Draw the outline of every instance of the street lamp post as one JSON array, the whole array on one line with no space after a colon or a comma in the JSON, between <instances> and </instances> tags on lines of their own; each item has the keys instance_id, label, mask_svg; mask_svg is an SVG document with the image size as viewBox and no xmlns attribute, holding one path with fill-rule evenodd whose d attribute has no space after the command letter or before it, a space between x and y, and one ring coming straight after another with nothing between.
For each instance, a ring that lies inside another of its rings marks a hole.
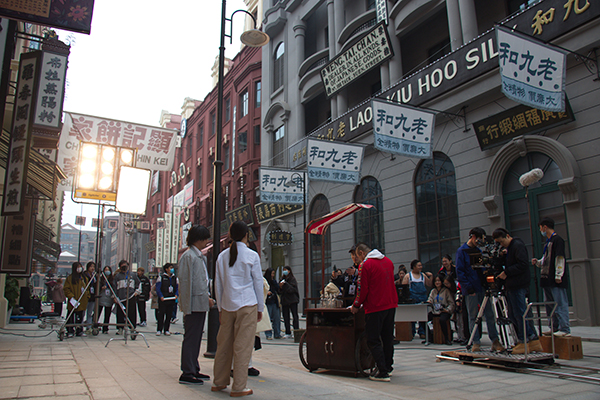
<instances>
[{"instance_id":1,"label":"street lamp post","mask_svg":"<svg viewBox=\"0 0 600 400\"><path fill-rule=\"evenodd\" d=\"M245 13L251 17L254 22L254 29L246 31L242 34L240 40L246 45L250 47L261 47L265 45L269 42L269 35L256 29L256 19L252 14L245 10L237 10L232 13L230 18L226 18L226 0L222 0L221 25L219 55L218 76L217 109L217 122L215 138L215 152L213 186L213 260L211 268L211 276L213 280L212 294L215 295L214 284L216 266L216 262L220 251L221 195L221 174L223 162L221 160L221 154L223 105L225 42L225 37L230 37L230 45L232 42L232 34L233 30L232 19L235 14L239 12ZM215 305L209 312L207 339L207 349L204 355L206 357L213 358L217 348L216 337L218 330L218 311ZM226 23L228 20L230 24L230 31L228 35L226 32Z\"/></svg>"}]
</instances>

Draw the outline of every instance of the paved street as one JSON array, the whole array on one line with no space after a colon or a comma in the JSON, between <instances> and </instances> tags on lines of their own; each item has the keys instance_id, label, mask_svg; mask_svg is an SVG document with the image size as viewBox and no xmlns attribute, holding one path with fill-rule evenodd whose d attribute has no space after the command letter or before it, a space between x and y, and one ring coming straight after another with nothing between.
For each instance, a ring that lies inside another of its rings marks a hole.
<instances>
[{"instance_id":1,"label":"paved street","mask_svg":"<svg viewBox=\"0 0 600 400\"><path fill-rule=\"evenodd\" d=\"M139 337L137 341L114 341L104 347L110 337L120 337L113 334L74 338L60 342L54 332L48 335L50 328L39 329L36 323L10 323L8 328L0 331L0 399L20 398L101 399L216 399L228 397L229 390L214 393L210 391L210 382L201 387L178 384L181 334L175 334L169 337L154 335L154 321L140 331L147 334L149 349ZM261 371L260 377L250 377L248 384L254 391L256 399L367 399L515 399L600 399L600 385L529 374L525 374L463 365L449 361L437 362L435 355L452 347L439 345L425 347L417 340L396 345L393 377L390 383L374 382L367 379L321 371L310 373L303 368L298 358L298 346L290 339L263 341L263 349L254 353L253 365ZM600 367L600 328L581 328L573 328L574 334L594 340L583 342L585 359L571 362L560 360L561 363ZM212 360L200 357L202 372L212 375ZM181 332L182 326L180 322L172 327L172 332Z\"/></svg>"}]
</instances>

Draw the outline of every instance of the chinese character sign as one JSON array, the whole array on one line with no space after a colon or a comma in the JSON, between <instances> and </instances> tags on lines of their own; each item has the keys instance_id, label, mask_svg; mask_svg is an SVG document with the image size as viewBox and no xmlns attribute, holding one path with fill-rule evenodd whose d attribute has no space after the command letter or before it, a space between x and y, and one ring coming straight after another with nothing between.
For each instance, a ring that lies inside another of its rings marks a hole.
<instances>
[{"instance_id":1,"label":"chinese character sign","mask_svg":"<svg viewBox=\"0 0 600 400\"><path fill-rule=\"evenodd\" d=\"M435 114L431 112L395 103L390 103L382 100L372 99L373 121L375 148L387 152L411 157L426 158L431 157L431 145L435 120Z\"/></svg>"},{"instance_id":2,"label":"chinese character sign","mask_svg":"<svg viewBox=\"0 0 600 400\"><path fill-rule=\"evenodd\" d=\"M305 171L300 171L286 170L267 168L260 168L260 194L262 202L281 204L304 204L305 200L303 197L308 191Z\"/></svg>"},{"instance_id":3,"label":"chinese character sign","mask_svg":"<svg viewBox=\"0 0 600 400\"><path fill-rule=\"evenodd\" d=\"M333 142L309 139L307 147L308 159L308 177L312 180L319 180L357 185L360 181L361 169L364 150L363 146L357 145L344 144Z\"/></svg>"},{"instance_id":4,"label":"chinese character sign","mask_svg":"<svg viewBox=\"0 0 600 400\"><path fill-rule=\"evenodd\" d=\"M67 176L67 180L61 183L63 190L72 190L72 182L78 162L80 141L132 148L137 149L136 167L157 171L169 171L173 169L176 141L176 131L169 129L136 124L103 118L71 113L65 113L64 122L60 137L58 164Z\"/></svg>"},{"instance_id":5,"label":"chinese character sign","mask_svg":"<svg viewBox=\"0 0 600 400\"><path fill-rule=\"evenodd\" d=\"M536 42L522 35L514 33L499 27L496 30L497 34L499 63L502 82L502 92L509 98L515 101L541 110L559 112L565 112L565 103L564 90L566 74L566 56L564 52Z\"/></svg>"},{"instance_id":6,"label":"chinese character sign","mask_svg":"<svg viewBox=\"0 0 600 400\"><path fill-rule=\"evenodd\" d=\"M171 258L170 262L174 263L178 263L178 252L180 247L181 227L181 218L182 216L181 207L176 206L174 208L172 226L172 239Z\"/></svg>"},{"instance_id":7,"label":"chinese character sign","mask_svg":"<svg viewBox=\"0 0 600 400\"><path fill-rule=\"evenodd\" d=\"M37 83L37 73L41 52L32 52L21 55L17 88L14 99L14 107L12 128L5 176L2 215L10 215L19 214L22 210L27 174L31 133L33 100Z\"/></svg>"},{"instance_id":8,"label":"chinese character sign","mask_svg":"<svg viewBox=\"0 0 600 400\"><path fill-rule=\"evenodd\" d=\"M164 252L163 248L165 232L164 226L165 222L163 218L157 218L156 245L156 265L161 269L164 263Z\"/></svg>"},{"instance_id":9,"label":"chinese character sign","mask_svg":"<svg viewBox=\"0 0 600 400\"><path fill-rule=\"evenodd\" d=\"M59 129L61 120L65 82L68 56L49 52L44 52L41 65L40 81L37 96L34 119L34 124L42 127L49 128Z\"/></svg>"},{"instance_id":10,"label":"chinese character sign","mask_svg":"<svg viewBox=\"0 0 600 400\"><path fill-rule=\"evenodd\" d=\"M7 216L4 220L4 227L2 261L0 264L0 273L8 273L29 276L31 269L31 262L30 262L32 251L35 219L32 210L32 201L24 198L23 203L24 211L22 215Z\"/></svg>"}]
</instances>

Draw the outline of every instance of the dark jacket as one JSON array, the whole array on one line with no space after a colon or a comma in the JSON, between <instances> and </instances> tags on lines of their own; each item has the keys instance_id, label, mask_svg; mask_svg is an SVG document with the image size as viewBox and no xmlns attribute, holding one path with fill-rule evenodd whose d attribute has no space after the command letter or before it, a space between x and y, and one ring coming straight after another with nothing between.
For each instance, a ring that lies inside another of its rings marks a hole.
<instances>
[{"instance_id":1,"label":"dark jacket","mask_svg":"<svg viewBox=\"0 0 600 400\"><path fill-rule=\"evenodd\" d=\"M159 299L159 303L161 302L160 298L170 298L178 296L178 289L177 278L173 275L169 277L166 273L161 275L159 280L157 280L156 287L156 291ZM175 304L175 299L170 300L163 301L167 304L171 303Z\"/></svg>"},{"instance_id":2,"label":"dark jacket","mask_svg":"<svg viewBox=\"0 0 600 400\"><path fill-rule=\"evenodd\" d=\"M269 284L269 290L271 293L266 298L265 304L276 304L278 308L279 306L279 300L277 295L278 295L280 290L276 280L274 279L267 279L267 280Z\"/></svg>"},{"instance_id":3,"label":"dark jacket","mask_svg":"<svg viewBox=\"0 0 600 400\"><path fill-rule=\"evenodd\" d=\"M530 283L531 275L530 269L531 263L528 257L528 253L524 243L521 239L514 237L511 241L507 249L507 252L505 260L505 272L507 277L505 281L505 286L507 290L512 290L524 288L528 288Z\"/></svg>"},{"instance_id":4,"label":"dark jacket","mask_svg":"<svg viewBox=\"0 0 600 400\"><path fill-rule=\"evenodd\" d=\"M481 252L477 247L469 247L467 243L464 243L457 251L455 259L456 259L456 268L457 278L460 284L462 292L465 295L483 291L483 288L481 284L483 278L481 270L476 270L471 267L469 254Z\"/></svg>"},{"instance_id":5,"label":"dark jacket","mask_svg":"<svg viewBox=\"0 0 600 400\"><path fill-rule=\"evenodd\" d=\"M293 275L287 275L284 279L284 283L282 287L280 287L281 301L281 305L288 305L296 303L299 303L299 296L298 287L296 279Z\"/></svg>"},{"instance_id":6,"label":"dark jacket","mask_svg":"<svg viewBox=\"0 0 600 400\"><path fill-rule=\"evenodd\" d=\"M138 297L138 301L146 301L150 299L150 295L151 285L150 281L148 277L144 275L140 276L142 277L138 276L141 284L141 293Z\"/></svg>"}]
</instances>

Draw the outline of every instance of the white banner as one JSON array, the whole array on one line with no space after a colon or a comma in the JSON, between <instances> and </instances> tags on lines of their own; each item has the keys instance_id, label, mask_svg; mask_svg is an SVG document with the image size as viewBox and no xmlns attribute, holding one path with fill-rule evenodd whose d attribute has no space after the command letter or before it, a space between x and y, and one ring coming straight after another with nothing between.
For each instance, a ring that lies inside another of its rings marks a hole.
<instances>
[{"instance_id":1,"label":"white banner","mask_svg":"<svg viewBox=\"0 0 600 400\"><path fill-rule=\"evenodd\" d=\"M164 231L165 233L164 224L164 219L158 217L157 221L156 240L156 265L160 270L164 263L164 253L163 249L164 239ZM162 230L158 225L163 225Z\"/></svg>"},{"instance_id":2,"label":"white banner","mask_svg":"<svg viewBox=\"0 0 600 400\"><path fill-rule=\"evenodd\" d=\"M360 183L361 171L364 149L362 145L354 145L313 139L309 139L307 144L308 168L308 178L311 180L318 180L357 185Z\"/></svg>"},{"instance_id":3,"label":"white banner","mask_svg":"<svg viewBox=\"0 0 600 400\"><path fill-rule=\"evenodd\" d=\"M172 238L171 261L173 263L178 263L178 255L180 246L181 224L181 216L182 218L181 211L182 207L175 206L173 211L172 232Z\"/></svg>"},{"instance_id":4,"label":"white banner","mask_svg":"<svg viewBox=\"0 0 600 400\"><path fill-rule=\"evenodd\" d=\"M303 189L306 182L305 171L284 170L269 168L259 168L260 180L260 197L262 202L280 204L305 204L305 200L302 195L308 191Z\"/></svg>"},{"instance_id":5,"label":"white banner","mask_svg":"<svg viewBox=\"0 0 600 400\"><path fill-rule=\"evenodd\" d=\"M163 254L163 262L166 263L171 262L172 242L172 229L173 213L164 213L165 227L164 231Z\"/></svg>"},{"instance_id":6,"label":"white banner","mask_svg":"<svg viewBox=\"0 0 600 400\"><path fill-rule=\"evenodd\" d=\"M435 114L430 112L400 104L387 102L383 100L373 99L372 101L374 137L374 147L382 151L411 157L426 158L431 158L431 146L432 138L435 122Z\"/></svg>"},{"instance_id":7,"label":"white banner","mask_svg":"<svg viewBox=\"0 0 600 400\"><path fill-rule=\"evenodd\" d=\"M137 149L136 167L156 171L172 171L174 161L176 140L177 135L175 130L158 127L149 126L85 115L64 112L64 122L60 137L58 164L68 177L61 183L63 190L72 190L72 184L79 155L79 145L81 141L133 148Z\"/></svg>"},{"instance_id":8,"label":"white banner","mask_svg":"<svg viewBox=\"0 0 600 400\"><path fill-rule=\"evenodd\" d=\"M564 91L566 75L566 53L550 46L542 44L524 35L511 32L504 28L497 27L498 54L502 85L502 92L509 98L515 101L541 110L559 112L565 112L565 98Z\"/></svg>"}]
</instances>

